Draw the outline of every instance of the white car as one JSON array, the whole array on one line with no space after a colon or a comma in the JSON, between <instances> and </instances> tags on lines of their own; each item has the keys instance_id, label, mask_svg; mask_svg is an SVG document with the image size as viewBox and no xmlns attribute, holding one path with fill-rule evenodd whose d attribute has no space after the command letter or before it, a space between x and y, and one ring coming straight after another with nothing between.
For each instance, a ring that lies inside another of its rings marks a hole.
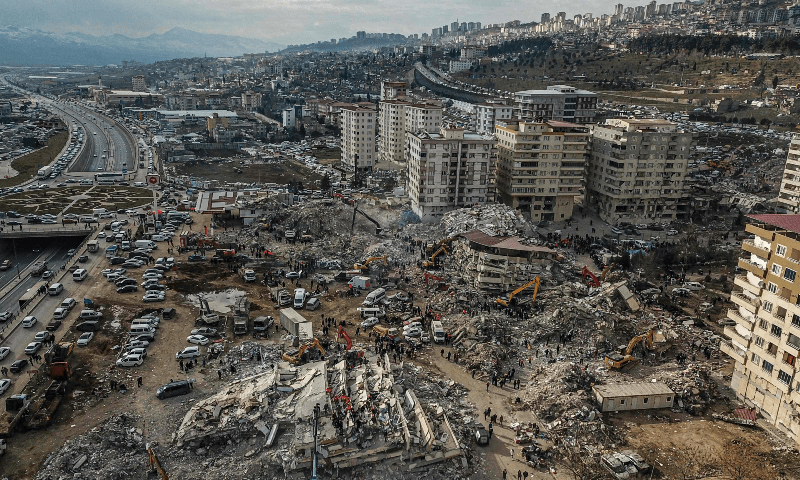
<instances>
[{"instance_id":1,"label":"white car","mask_svg":"<svg viewBox=\"0 0 800 480\"><path fill-rule=\"evenodd\" d=\"M105 232L100 232L97 236L97 238L105 238L106 236Z\"/></svg>"},{"instance_id":2,"label":"white car","mask_svg":"<svg viewBox=\"0 0 800 480\"><path fill-rule=\"evenodd\" d=\"M703 285L697 282L685 282L682 286L683 288L694 291L698 291L704 289Z\"/></svg>"},{"instance_id":3,"label":"white car","mask_svg":"<svg viewBox=\"0 0 800 480\"><path fill-rule=\"evenodd\" d=\"M142 355L132 354L128 354L121 358L116 361L116 365L120 367L131 367L138 366L142 365L143 361L144 361Z\"/></svg>"},{"instance_id":4,"label":"white car","mask_svg":"<svg viewBox=\"0 0 800 480\"><path fill-rule=\"evenodd\" d=\"M148 272L150 273L145 273L142 278L145 280L152 279L161 279L163 276L160 274L153 272Z\"/></svg>"},{"instance_id":5,"label":"white car","mask_svg":"<svg viewBox=\"0 0 800 480\"><path fill-rule=\"evenodd\" d=\"M152 291L147 293L143 296L142 301L147 303L152 302L160 302L165 300L165 296L163 292L157 291Z\"/></svg>"},{"instance_id":6,"label":"white car","mask_svg":"<svg viewBox=\"0 0 800 480\"><path fill-rule=\"evenodd\" d=\"M361 327L363 328L367 328L371 327L380 323L379 319L376 317L369 317L361 323Z\"/></svg>"},{"instance_id":7,"label":"white car","mask_svg":"<svg viewBox=\"0 0 800 480\"><path fill-rule=\"evenodd\" d=\"M149 346L149 342L145 340L131 340L126 346L126 348L145 348Z\"/></svg>"},{"instance_id":8,"label":"white car","mask_svg":"<svg viewBox=\"0 0 800 480\"><path fill-rule=\"evenodd\" d=\"M91 332L84 332L79 338L77 342L78 347L79 346L87 346L89 342L93 339L95 333Z\"/></svg>"},{"instance_id":9,"label":"white car","mask_svg":"<svg viewBox=\"0 0 800 480\"><path fill-rule=\"evenodd\" d=\"M193 346L187 347L180 351L176 353L176 359L190 359L198 357L201 355L200 351L200 347Z\"/></svg>"},{"instance_id":10,"label":"white car","mask_svg":"<svg viewBox=\"0 0 800 480\"><path fill-rule=\"evenodd\" d=\"M0 379L0 395L4 394L9 388L11 384L11 380L6 378L7 379Z\"/></svg>"},{"instance_id":11,"label":"white car","mask_svg":"<svg viewBox=\"0 0 800 480\"><path fill-rule=\"evenodd\" d=\"M202 335L191 335L187 337L187 342L199 345L204 345L208 344L210 340L206 337Z\"/></svg>"},{"instance_id":12,"label":"white car","mask_svg":"<svg viewBox=\"0 0 800 480\"><path fill-rule=\"evenodd\" d=\"M42 342L38 341L34 341L29 343L24 350L24 354L30 355L35 354L41 347L42 346Z\"/></svg>"},{"instance_id":13,"label":"white car","mask_svg":"<svg viewBox=\"0 0 800 480\"><path fill-rule=\"evenodd\" d=\"M135 347L137 348L132 348L125 353L129 354L138 355L142 356L142 358L146 358L147 354L147 350L145 348L141 347Z\"/></svg>"},{"instance_id":14,"label":"white car","mask_svg":"<svg viewBox=\"0 0 800 480\"><path fill-rule=\"evenodd\" d=\"M419 327L413 327L406 330L404 330L404 336L407 337L420 337L423 333L421 328Z\"/></svg>"},{"instance_id":15,"label":"white car","mask_svg":"<svg viewBox=\"0 0 800 480\"><path fill-rule=\"evenodd\" d=\"M209 327L203 327L195 329L191 330L191 335L208 336L213 336L217 335L217 330L213 328Z\"/></svg>"},{"instance_id":16,"label":"white car","mask_svg":"<svg viewBox=\"0 0 800 480\"><path fill-rule=\"evenodd\" d=\"M11 351L10 347L0 347L0 360L1 360L5 358L9 355Z\"/></svg>"},{"instance_id":17,"label":"white car","mask_svg":"<svg viewBox=\"0 0 800 480\"><path fill-rule=\"evenodd\" d=\"M667 235L673 236L678 234L679 232L676 230L672 229L668 231L667 230Z\"/></svg>"},{"instance_id":18,"label":"white car","mask_svg":"<svg viewBox=\"0 0 800 480\"><path fill-rule=\"evenodd\" d=\"M23 328L32 328L37 322L37 318L34 316L27 316L23 319L22 324Z\"/></svg>"}]
</instances>

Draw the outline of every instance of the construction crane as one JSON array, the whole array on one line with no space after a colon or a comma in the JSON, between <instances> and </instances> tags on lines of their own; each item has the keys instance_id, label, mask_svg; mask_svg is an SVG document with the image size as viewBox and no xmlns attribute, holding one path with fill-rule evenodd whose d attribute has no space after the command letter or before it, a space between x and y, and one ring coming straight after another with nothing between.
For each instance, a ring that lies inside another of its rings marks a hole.
<instances>
[{"instance_id":1,"label":"construction crane","mask_svg":"<svg viewBox=\"0 0 800 480\"><path fill-rule=\"evenodd\" d=\"M505 306L508 307L514 297L531 286L535 285L535 286L531 301L531 305L534 303L537 295L540 284L540 278L537 276L535 279L512 291L507 301L501 298L497 298L496 302Z\"/></svg>"},{"instance_id":2,"label":"construction crane","mask_svg":"<svg viewBox=\"0 0 800 480\"><path fill-rule=\"evenodd\" d=\"M383 256L370 257L362 264L354 264L354 269L359 270L364 270L368 269L368 265L374 261L380 261L382 260L385 265L388 265L387 256L383 255Z\"/></svg>"},{"instance_id":3,"label":"construction crane","mask_svg":"<svg viewBox=\"0 0 800 480\"><path fill-rule=\"evenodd\" d=\"M633 337L628 344L623 354L615 353L605 356L605 362L608 367L619 370L622 369L626 369L638 362L637 358L631 355L635 346L644 341L647 350L654 350L655 348L653 341L654 331L651 327L647 333Z\"/></svg>"},{"instance_id":4,"label":"construction crane","mask_svg":"<svg viewBox=\"0 0 800 480\"><path fill-rule=\"evenodd\" d=\"M423 267L427 268L432 267L436 265L436 257L442 253L446 253L445 254L449 253L446 246L443 245L432 255L429 261L427 261L423 262Z\"/></svg>"},{"instance_id":5,"label":"construction crane","mask_svg":"<svg viewBox=\"0 0 800 480\"><path fill-rule=\"evenodd\" d=\"M299 365L301 363L303 354L308 350L313 348L317 348L324 356L326 352L316 337L313 341L301 346L295 354L284 353L282 357L285 361L289 362L295 365Z\"/></svg>"},{"instance_id":6,"label":"construction crane","mask_svg":"<svg viewBox=\"0 0 800 480\"><path fill-rule=\"evenodd\" d=\"M381 225L375 220L368 215L363 211L358 208L357 202L354 202L354 208L352 221L351 226L351 238L353 234L356 216L357 213L362 215L376 226L376 235L380 235L382 231Z\"/></svg>"}]
</instances>

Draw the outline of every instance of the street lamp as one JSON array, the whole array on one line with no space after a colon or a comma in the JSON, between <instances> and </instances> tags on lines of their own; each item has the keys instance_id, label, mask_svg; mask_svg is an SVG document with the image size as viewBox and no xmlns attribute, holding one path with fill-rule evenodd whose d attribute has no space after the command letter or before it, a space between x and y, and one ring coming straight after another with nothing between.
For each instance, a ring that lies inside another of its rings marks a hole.
<instances>
[{"instance_id":1,"label":"street lamp","mask_svg":"<svg viewBox=\"0 0 800 480\"><path fill-rule=\"evenodd\" d=\"M312 454L312 475L311 480L318 480L317 471L317 459L318 439L317 437L318 423L320 416L320 408L319 404L316 404L313 409L314 424L313 425L314 450Z\"/></svg>"}]
</instances>

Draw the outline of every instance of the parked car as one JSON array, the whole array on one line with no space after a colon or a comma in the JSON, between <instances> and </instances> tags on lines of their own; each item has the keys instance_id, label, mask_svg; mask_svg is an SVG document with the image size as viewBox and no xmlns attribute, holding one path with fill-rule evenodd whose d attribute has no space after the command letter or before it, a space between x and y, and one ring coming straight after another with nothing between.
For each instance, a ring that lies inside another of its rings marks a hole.
<instances>
[{"instance_id":1,"label":"parked car","mask_svg":"<svg viewBox=\"0 0 800 480\"><path fill-rule=\"evenodd\" d=\"M136 285L132 285L128 284L129 285L124 285L119 287L116 289L117 293L129 293L138 291L138 287Z\"/></svg>"},{"instance_id":2,"label":"parked car","mask_svg":"<svg viewBox=\"0 0 800 480\"><path fill-rule=\"evenodd\" d=\"M697 282L685 282L682 286L683 288L694 291L698 291L704 289L705 287L701 284Z\"/></svg>"},{"instance_id":3,"label":"parked car","mask_svg":"<svg viewBox=\"0 0 800 480\"><path fill-rule=\"evenodd\" d=\"M12 318L12 314L10 312L6 311L0 313L0 322L6 322Z\"/></svg>"},{"instance_id":4,"label":"parked car","mask_svg":"<svg viewBox=\"0 0 800 480\"><path fill-rule=\"evenodd\" d=\"M211 327L202 327L200 328L194 329L191 331L191 335L198 335L206 337L210 337L217 336L218 334L216 329Z\"/></svg>"},{"instance_id":5,"label":"parked car","mask_svg":"<svg viewBox=\"0 0 800 480\"><path fill-rule=\"evenodd\" d=\"M32 355L36 353L41 347L42 346L42 342L38 341L33 341L35 342L31 342L25 347L24 352L27 355Z\"/></svg>"},{"instance_id":6,"label":"parked car","mask_svg":"<svg viewBox=\"0 0 800 480\"><path fill-rule=\"evenodd\" d=\"M126 344L126 348L131 348L129 349L138 348L145 348L149 346L149 342L145 340L137 339L132 339Z\"/></svg>"},{"instance_id":7,"label":"parked car","mask_svg":"<svg viewBox=\"0 0 800 480\"><path fill-rule=\"evenodd\" d=\"M202 335L194 335L194 334L187 337L187 342L199 345L207 345L210 341L208 338Z\"/></svg>"},{"instance_id":8,"label":"parked car","mask_svg":"<svg viewBox=\"0 0 800 480\"><path fill-rule=\"evenodd\" d=\"M0 360L1 360L5 358L9 355L11 351L10 347L0 347Z\"/></svg>"},{"instance_id":9,"label":"parked car","mask_svg":"<svg viewBox=\"0 0 800 480\"><path fill-rule=\"evenodd\" d=\"M141 355L133 354L128 354L121 358L116 361L116 365L119 367L131 367L143 365L142 364L144 360Z\"/></svg>"},{"instance_id":10,"label":"parked car","mask_svg":"<svg viewBox=\"0 0 800 480\"><path fill-rule=\"evenodd\" d=\"M184 395L190 392L193 389L192 380L179 380L162 385L156 392L156 397L159 399L163 399L173 397L173 396Z\"/></svg>"},{"instance_id":11,"label":"parked car","mask_svg":"<svg viewBox=\"0 0 800 480\"><path fill-rule=\"evenodd\" d=\"M195 346L186 347L186 348L176 353L176 359L192 359L200 356L201 355L200 351L200 347Z\"/></svg>"},{"instance_id":12,"label":"parked car","mask_svg":"<svg viewBox=\"0 0 800 480\"><path fill-rule=\"evenodd\" d=\"M77 342L78 347L79 346L87 346L89 342L93 339L95 333L91 332L86 332L82 334L81 335Z\"/></svg>"},{"instance_id":13,"label":"parked car","mask_svg":"<svg viewBox=\"0 0 800 480\"><path fill-rule=\"evenodd\" d=\"M27 316L23 319L22 323L22 327L25 328L30 328L34 326L37 322L37 318L34 316Z\"/></svg>"},{"instance_id":14,"label":"parked car","mask_svg":"<svg viewBox=\"0 0 800 480\"><path fill-rule=\"evenodd\" d=\"M78 331L85 332L92 332L100 330L101 327L99 321L87 321L79 324L74 328Z\"/></svg>"},{"instance_id":15,"label":"parked car","mask_svg":"<svg viewBox=\"0 0 800 480\"><path fill-rule=\"evenodd\" d=\"M369 317L361 323L361 327L363 328L367 328L372 327L380 323L380 320L376 317Z\"/></svg>"},{"instance_id":16,"label":"parked car","mask_svg":"<svg viewBox=\"0 0 800 480\"><path fill-rule=\"evenodd\" d=\"M24 370L28 363L29 362L25 359L21 359L14 362L10 365L9 370L13 373L18 373Z\"/></svg>"},{"instance_id":17,"label":"parked car","mask_svg":"<svg viewBox=\"0 0 800 480\"><path fill-rule=\"evenodd\" d=\"M49 331L38 331L34 338L34 341L45 342L49 340L52 335Z\"/></svg>"},{"instance_id":18,"label":"parked car","mask_svg":"<svg viewBox=\"0 0 800 480\"><path fill-rule=\"evenodd\" d=\"M153 291L155 292L148 292L144 297L143 295L142 301L147 303L152 302L159 302L165 300L165 296L163 292Z\"/></svg>"},{"instance_id":19,"label":"parked car","mask_svg":"<svg viewBox=\"0 0 800 480\"><path fill-rule=\"evenodd\" d=\"M9 379L4 379L0 380L0 395L4 394L10 387L11 385L11 380Z\"/></svg>"}]
</instances>

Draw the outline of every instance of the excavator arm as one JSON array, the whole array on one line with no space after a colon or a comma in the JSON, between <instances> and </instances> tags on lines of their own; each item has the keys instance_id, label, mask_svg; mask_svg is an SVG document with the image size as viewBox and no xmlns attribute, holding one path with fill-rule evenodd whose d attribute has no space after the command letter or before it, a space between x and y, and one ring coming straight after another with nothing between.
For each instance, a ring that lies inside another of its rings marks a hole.
<instances>
[{"instance_id":1,"label":"excavator arm","mask_svg":"<svg viewBox=\"0 0 800 480\"><path fill-rule=\"evenodd\" d=\"M584 279L589 278L588 282L587 282L589 286L594 287L600 287L600 281L585 265L581 273Z\"/></svg>"},{"instance_id":2,"label":"excavator arm","mask_svg":"<svg viewBox=\"0 0 800 480\"><path fill-rule=\"evenodd\" d=\"M612 263L604 268L599 279L599 283L602 283L605 279L608 274L615 268L616 264L617 263Z\"/></svg>"},{"instance_id":3,"label":"excavator arm","mask_svg":"<svg viewBox=\"0 0 800 480\"><path fill-rule=\"evenodd\" d=\"M352 340L344 329L340 324L339 328L338 333L339 338L344 338L346 342L347 345L346 350L350 350L352 347Z\"/></svg>"},{"instance_id":4,"label":"excavator arm","mask_svg":"<svg viewBox=\"0 0 800 480\"><path fill-rule=\"evenodd\" d=\"M496 302L505 306L509 304L515 296L531 286L535 285L535 289L533 294L531 304L535 301L538 291L540 284L540 278L535 276L535 279L527 283L511 292L509 296L508 301L500 298L496 299Z\"/></svg>"}]
</instances>

